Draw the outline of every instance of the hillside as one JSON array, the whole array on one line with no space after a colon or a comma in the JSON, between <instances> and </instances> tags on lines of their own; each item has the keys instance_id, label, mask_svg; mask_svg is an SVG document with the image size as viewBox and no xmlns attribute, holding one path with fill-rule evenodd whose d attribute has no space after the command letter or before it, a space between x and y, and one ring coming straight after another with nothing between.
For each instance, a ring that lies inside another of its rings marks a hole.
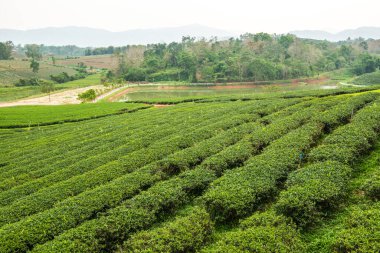
<instances>
[{"instance_id":1,"label":"hillside","mask_svg":"<svg viewBox=\"0 0 380 253\"><path fill-rule=\"evenodd\" d=\"M379 173L380 115L380 95L379 91L367 92L372 88L284 92L261 95L257 94L199 98L192 102L185 100L168 107L143 107L129 103L125 111L115 114L122 104L106 107L99 104L96 111L105 116L92 119L93 113L80 105L71 107L62 120L56 115L44 115L50 108L25 107L0 109L0 114L33 115L34 123L48 123L53 125L11 129L6 127L24 126L27 122L23 118L18 125L16 117L7 116L10 122L2 122L0 150L0 252L140 252L319 252L348 252L354 249L360 252L378 252L379 210ZM81 122L64 123L68 113ZM322 237L317 234L327 230L329 237Z\"/></svg>"}]
</instances>

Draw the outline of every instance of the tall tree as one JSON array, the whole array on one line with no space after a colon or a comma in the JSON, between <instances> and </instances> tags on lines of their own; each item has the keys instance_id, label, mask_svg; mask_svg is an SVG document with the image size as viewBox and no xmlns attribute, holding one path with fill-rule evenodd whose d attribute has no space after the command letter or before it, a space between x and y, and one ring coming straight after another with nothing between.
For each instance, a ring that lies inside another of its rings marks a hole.
<instances>
[{"instance_id":1,"label":"tall tree","mask_svg":"<svg viewBox=\"0 0 380 253\"><path fill-rule=\"evenodd\" d=\"M12 51L14 47L14 43L13 45L12 41L9 41L5 42L0 42L0 60L7 60L11 58Z\"/></svg>"},{"instance_id":2,"label":"tall tree","mask_svg":"<svg viewBox=\"0 0 380 253\"><path fill-rule=\"evenodd\" d=\"M40 65L38 61L42 59L42 54L40 50L40 46L36 44L30 44L25 46L26 50L25 55L32 60L31 61L30 67L34 73L37 73L39 70L39 65Z\"/></svg>"}]
</instances>

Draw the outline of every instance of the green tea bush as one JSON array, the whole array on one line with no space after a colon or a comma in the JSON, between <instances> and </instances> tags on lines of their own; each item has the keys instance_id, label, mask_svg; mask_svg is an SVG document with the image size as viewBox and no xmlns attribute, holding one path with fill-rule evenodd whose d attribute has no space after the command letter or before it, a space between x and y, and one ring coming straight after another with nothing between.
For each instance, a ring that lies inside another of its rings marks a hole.
<instances>
[{"instance_id":1,"label":"green tea bush","mask_svg":"<svg viewBox=\"0 0 380 253\"><path fill-rule=\"evenodd\" d=\"M255 252L261 253L270 252L304 252L305 248L300 236L300 234L295 225L288 219L286 217L277 215L269 211L267 212L255 214L242 222L238 231L232 232L226 234L210 248L206 248L203 252Z\"/></svg>"},{"instance_id":2,"label":"green tea bush","mask_svg":"<svg viewBox=\"0 0 380 253\"><path fill-rule=\"evenodd\" d=\"M368 206L359 206L354 208L350 210L349 215L345 220L343 226L343 230L339 231L337 235L334 239L332 247L332 251L341 253L346 252L380 252L380 206L378 202L376 204Z\"/></svg>"},{"instance_id":3,"label":"green tea bush","mask_svg":"<svg viewBox=\"0 0 380 253\"><path fill-rule=\"evenodd\" d=\"M196 208L185 216L176 218L174 221L166 223L159 227L154 229L140 232L134 235L124 243L124 248L126 252L194 252L202 247L203 244L210 240L211 234L213 231L213 224L209 215L203 208Z\"/></svg>"},{"instance_id":4,"label":"green tea bush","mask_svg":"<svg viewBox=\"0 0 380 253\"><path fill-rule=\"evenodd\" d=\"M376 173L366 180L361 187L362 190L364 191L366 195L374 200L380 200L380 171L376 171Z\"/></svg>"},{"instance_id":5,"label":"green tea bush","mask_svg":"<svg viewBox=\"0 0 380 253\"><path fill-rule=\"evenodd\" d=\"M351 168L336 161L328 161L326 162L316 163L291 173L286 183L287 190L281 192L278 200L275 206L277 212L292 218L298 225L303 226L315 221L320 217L324 215L326 211L337 205L347 190L347 183L350 177Z\"/></svg>"}]
</instances>

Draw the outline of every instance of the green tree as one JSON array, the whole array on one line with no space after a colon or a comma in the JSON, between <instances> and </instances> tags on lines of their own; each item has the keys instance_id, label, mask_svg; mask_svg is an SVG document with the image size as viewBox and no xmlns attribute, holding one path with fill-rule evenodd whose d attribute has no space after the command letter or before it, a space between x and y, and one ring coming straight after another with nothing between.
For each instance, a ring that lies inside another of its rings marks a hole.
<instances>
[{"instance_id":1,"label":"green tree","mask_svg":"<svg viewBox=\"0 0 380 253\"><path fill-rule=\"evenodd\" d=\"M33 73L37 73L39 70L39 66L40 66L39 62L38 62L34 59L33 58L31 59L30 68L32 69Z\"/></svg>"},{"instance_id":2,"label":"green tree","mask_svg":"<svg viewBox=\"0 0 380 253\"><path fill-rule=\"evenodd\" d=\"M52 82L46 81L39 81L40 85L39 83L42 92L44 93L48 93L49 97L49 102L50 100L50 95L53 90L54 92L54 84Z\"/></svg>"},{"instance_id":3,"label":"green tree","mask_svg":"<svg viewBox=\"0 0 380 253\"><path fill-rule=\"evenodd\" d=\"M13 45L12 41L9 41L5 42L0 42L0 60L7 60L11 58L12 51L14 47L14 43Z\"/></svg>"},{"instance_id":4,"label":"green tree","mask_svg":"<svg viewBox=\"0 0 380 253\"><path fill-rule=\"evenodd\" d=\"M90 89L78 95L78 98L84 102L87 101L93 101L96 97L96 93L94 89Z\"/></svg>"},{"instance_id":5,"label":"green tree","mask_svg":"<svg viewBox=\"0 0 380 253\"><path fill-rule=\"evenodd\" d=\"M42 59L42 54L40 49L40 45L34 44L27 44L29 45L25 45L26 52L25 53L27 57L35 60L38 61Z\"/></svg>"},{"instance_id":6,"label":"green tree","mask_svg":"<svg viewBox=\"0 0 380 253\"><path fill-rule=\"evenodd\" d=\"M363 42L360 42L359 46L363 48L363 49L367 51L368 49L368 43L365 41L361 41Z\"/></svg>"},{"instance_id":7,"label":"green tree","mask_svg":"<svg viewBox=\"0 0 380 253\"><path fill-rule=\"evenodd\" d=\"M32 69L33 73L37 73L39 70L39 63L38 61L42 59L42 55L40 51L40 46L36 44L30 44L25 46L26 50L26 52L25 53L27 57L31 59L31 61L30 68Z\"/></svg>"}]
</instances>

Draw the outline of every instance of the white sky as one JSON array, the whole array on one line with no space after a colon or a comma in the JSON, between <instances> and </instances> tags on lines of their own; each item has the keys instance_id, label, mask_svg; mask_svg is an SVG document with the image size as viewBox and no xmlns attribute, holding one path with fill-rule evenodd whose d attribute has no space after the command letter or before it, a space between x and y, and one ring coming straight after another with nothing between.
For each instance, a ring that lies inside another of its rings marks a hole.
<instances>
[{"instance_id":1,"label":"white sky","mask_svg":"<svg viewBox=\"0 0 380 253\"><path fill-rule=\"evenodd\" d=\"M318 29L334 32L349 28L356 28L360 26L380 26L380 0L269 0L163 0L35 0L0 0L0 28L27 29L55 26L84 26L96 28L101 28L113 31L122 31L131 29L182 26L195 23L237 32L258 32L283 33L291 30Z\"/></svg>"}]
</instances>

